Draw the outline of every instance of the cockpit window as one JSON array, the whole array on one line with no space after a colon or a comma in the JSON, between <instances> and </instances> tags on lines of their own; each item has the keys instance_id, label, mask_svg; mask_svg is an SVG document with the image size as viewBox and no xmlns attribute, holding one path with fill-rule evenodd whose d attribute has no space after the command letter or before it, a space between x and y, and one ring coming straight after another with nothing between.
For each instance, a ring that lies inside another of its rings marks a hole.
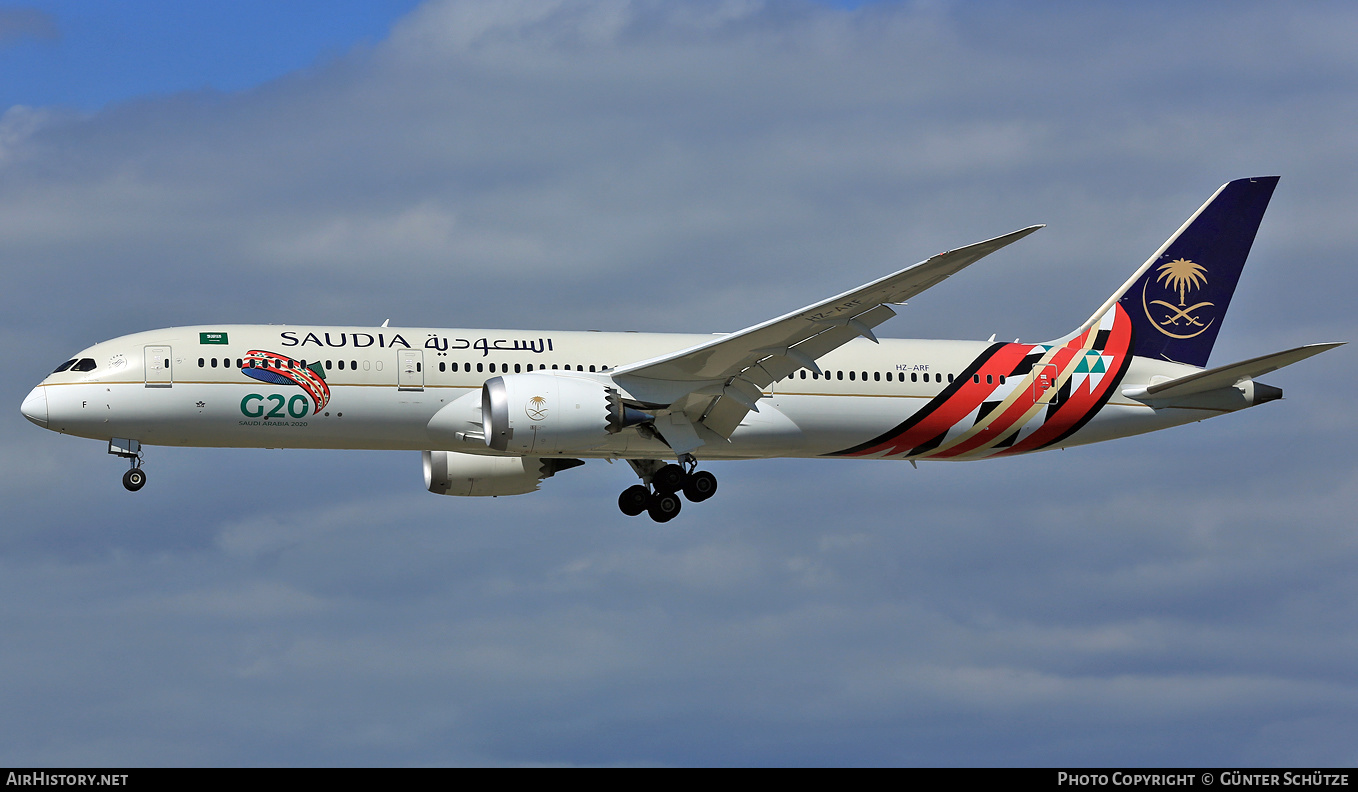
<instances>
[{"instance_id":1,"label":"cockpit window","mask_svg":"<svg viewBox=\"0 0 1358 792\"><path fill-rule=\"evenodd\" d=\"M55 369L52 373L59 373L65 371L71 367L79 361L76 359L72 359L65 362Z\"/></svg>"},{"instance_id":2,"label":"cockpit window","mask_svg":"<svg viewBox=\"0 0 1358 792\"><path fill-rule=\"evenodd\" d=\"M88 358L80 359L75 365L71 367L70 371L86 372L94 370L96 368L96 364L95 360Z\"/></svg>"}]
</instances>

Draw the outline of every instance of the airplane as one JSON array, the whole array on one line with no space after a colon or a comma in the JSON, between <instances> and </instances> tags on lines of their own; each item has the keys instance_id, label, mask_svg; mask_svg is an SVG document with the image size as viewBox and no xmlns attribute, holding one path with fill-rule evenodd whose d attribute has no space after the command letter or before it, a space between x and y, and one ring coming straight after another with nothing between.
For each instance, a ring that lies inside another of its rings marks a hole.
<instances>
[{"instance_id":1,"label":"airplane","mask_svg":"<svg viewBox=\"0 0 1358 792\"><path fill-rule=\"evenodd\" d=\"M21 414L47 430L108 442L108 453L130 461L122 483L131 492L144 487L143 446L417 450L422 452L425 485L433 494L500 497L537 491L542 481L591 459L626 460L641 481L619 495L620 511L667 523L683 504L712 498L718 482L698 461L798 457L921 461L989 459L1070 447L1168 428L1278 400L1283 392L1254 378L1343 344L1321 342L1207 369L1207 361L1278 177L1258 177L1225 183L1076 330L1043 343L878 338L873 330L896 314L892 308L1043 226L1034 226L950 251L836 296L734 333L713 335L377 327L210 325L145 331L94 344L61 364L23 399Z\"/></svg>"}]
</instances>

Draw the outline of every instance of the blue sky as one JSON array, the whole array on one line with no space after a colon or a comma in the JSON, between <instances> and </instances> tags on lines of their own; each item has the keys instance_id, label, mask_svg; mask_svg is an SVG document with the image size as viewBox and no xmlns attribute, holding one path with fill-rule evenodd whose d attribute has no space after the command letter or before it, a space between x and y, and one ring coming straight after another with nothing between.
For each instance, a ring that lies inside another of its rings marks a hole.
<instances>
[{"instance_id":1,"label":"blue sky","mask_svg":"<svg viewBox=\"0 0 1358 792\"><path fill-rule=\"evenodd\" d=\"M185 91L238 91L339 56L356 46L371 45L385 37L392 22L418 4L413 0L348 0L275 3L247 1L227 4L159 2L107 3L73 2L40 2L0 6L0 50L0 98L5 104L66 105L92 112L109 103Z\"/></svg>"},{"instance_id":2,"label":"blue sky","mask_svg":"<svg viewBox=\"0 0 1358 792\"><path fill-rule=\"evenodd\" d=\"M418 0L298 0L283 3L252 0L222 4L140 0L128 3L102 3L77 0L41 1L0 5L0 100L3 104L66 105L92 112L109 103L187 91L240 91L295 71L314 67L360 46L370 46L385 38L392 23L418 5ZM851 9L867 4L861 0L825 1L824 6Z\"/></svg>"},{"instance_id":3,"label":"blue sky","mask_svg":"<svg viewBox=\"0 0 1358 792\"><path fill-rule=\"evenodd\" d=\"M147 489L130 496L100 444L44 432L18 415L20 399L58 363L94 341L159 326L240 322L683 331L734 331L953 247L1040 222L1048 227L917 298L877 332L894 337L1051 339L1079 324L1223 181L1251 175L1282 175L1212 358L1218 364L1312 342L1358 339L1353 309L1358 15L1346 4L1127 7L1119 4L849 3L442 0L424 3L167 4L44 3L0 7L0 337L13 354L0 388L0 492L8 514L0 538L0 762L12 765L535 764L1353 765L1358 724L1358 548L1352 346L1267 376L1287 399L1167 432L1008 461L956 465L784 460L717 465L719 495L662 529L620 516L613 505L631 472L601 462L558 474L533 495L489 500L441 498L423 491L418 454L149 448Z\"/></svg>"}]
</instances>

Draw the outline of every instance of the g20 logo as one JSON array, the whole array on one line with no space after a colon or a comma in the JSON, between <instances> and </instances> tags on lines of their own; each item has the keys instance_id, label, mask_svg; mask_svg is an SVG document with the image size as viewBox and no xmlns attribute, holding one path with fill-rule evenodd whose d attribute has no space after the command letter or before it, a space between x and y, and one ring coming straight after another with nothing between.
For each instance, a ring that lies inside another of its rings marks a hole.
<instances>
[{"instance_id":1,"label":"g20 logo","mask_svg":"<svg viewBox=\"0 0 1358 792\"><path fill-rule=\"evenodd\" d=\"M293 395L290 399L281 394L262 395L258 394L248 394L241 401L240 408L243 415L252 418L301 418L306 416L310 409L310 403L306 395L302 394ZM273 404L272 408L266 412L267 404Z\"/></svg>"}]
</instances>

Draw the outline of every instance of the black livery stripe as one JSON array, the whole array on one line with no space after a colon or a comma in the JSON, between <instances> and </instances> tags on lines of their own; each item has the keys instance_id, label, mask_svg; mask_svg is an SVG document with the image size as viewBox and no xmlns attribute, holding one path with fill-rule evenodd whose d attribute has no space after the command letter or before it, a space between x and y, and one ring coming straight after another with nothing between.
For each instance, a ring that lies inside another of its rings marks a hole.
<instances>
[{"instance_id":1,"label":"black livery stripe","mask_svg":"<svg viewBox=\"0 0 1358 792\"><path fill-rule=\"evenodd\" d=\"M847 449L827 454L824 456L842 456L861 452L887 442L911 429L917 424L924 420L946 402L1006 344L1002 343L994 343L978 356L968 367L923 407L898 425L870 440ZM932 445L937 446L946 434L946 429L939 437Z\"/></svg>"}]
</instances>

